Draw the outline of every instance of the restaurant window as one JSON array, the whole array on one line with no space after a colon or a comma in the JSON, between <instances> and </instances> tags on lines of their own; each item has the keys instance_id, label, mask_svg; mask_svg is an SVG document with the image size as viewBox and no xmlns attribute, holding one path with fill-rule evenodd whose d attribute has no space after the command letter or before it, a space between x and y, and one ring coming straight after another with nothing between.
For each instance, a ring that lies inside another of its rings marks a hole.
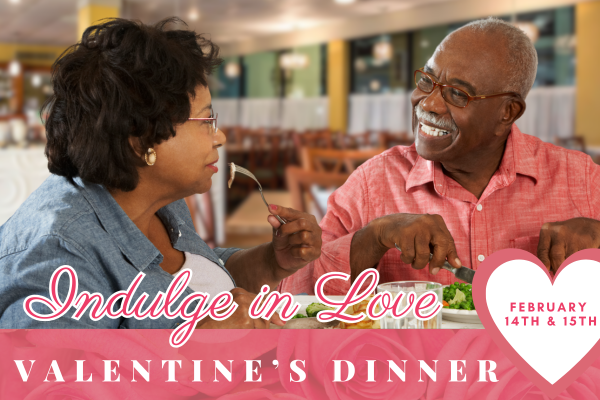
<instances>
[{"instance_id":1,"label":"restaurant window","mask_svg":"<svg viewBox=\"0 0 600 400\"><path fill-rule=\"evenodd\" d=\"M575 85L575 29L574 6L517 14L513 17L505 15L498 17L508 22L513 21L527 33L534 43L538 56L538 68L534 86ZM468 22L449 25L447 34L454 31Z\"/></svg>"},{"instance_id":2,"label":"restaurant window","mask_svg":"<svg viewBox=\"0 0 600 400\"><path fill-rule=\"evenodd\" d=\"M390 68L394 52L391 35L380 35L367 38L363 38L351 41L350 45L351 75L351 92L362 94L387 93L392 91Z\"/></svg>"},{"instance_id":3,"label":"restaurant window","mask_svg":"<svg viewBox=\"0 0 600 400\"><path fill-rule=\"evenodd\" d=\"M51 80L51 75L50 71L33 71L26 71L23 76L23 113L27 117L29 125L41 124L40 115L40 111L42 106L49 97L53 94L53 90Z\"/></svg>"},{"instance_id":4,"label":"restaurant window","mask_svg":"<svg viewBox=\"0 0 600 400\"><path fill-rule=\"evenodd\" d=\"M233 98L240 97L243 78L242 64L240 57L227 57L221 65L217 69L213 76L216 79L212 79L211 92L215 97L222 98Z\"/></svg>"}]
</instances>

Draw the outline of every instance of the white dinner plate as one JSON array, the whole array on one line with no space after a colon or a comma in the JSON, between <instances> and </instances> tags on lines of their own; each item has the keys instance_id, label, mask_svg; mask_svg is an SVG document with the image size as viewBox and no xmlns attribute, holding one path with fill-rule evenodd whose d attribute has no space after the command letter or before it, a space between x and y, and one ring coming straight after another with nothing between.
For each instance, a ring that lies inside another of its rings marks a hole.
<instances>
[{"instance_id":1,"label":"white dinner plate","mask_svg":"<svg viewBox=\"0 0 600 400\"><path fill-rule=\"evenodd\" d=\"M481 324L481 322L477 314L477 310L463 310L442 308L442 319L444 320L462 323L470 323L470 324L474 323Z\"/></svg>"}]
</instances>

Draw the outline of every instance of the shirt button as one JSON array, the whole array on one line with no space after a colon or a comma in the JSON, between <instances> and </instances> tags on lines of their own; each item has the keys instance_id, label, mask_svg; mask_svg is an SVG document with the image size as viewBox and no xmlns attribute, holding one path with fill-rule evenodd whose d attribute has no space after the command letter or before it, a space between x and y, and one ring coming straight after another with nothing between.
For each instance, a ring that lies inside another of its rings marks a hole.
<instances>
[{"instance_id":1,"label":"shirt button","mask_svg":"<svg viewBox=\"0 0 600 400\"><path fill-rule=\"evenodd\" d=\"M181 237L182 235L181 231L179 231L179 235L177 236Z\"/></svg>"},{"instance_id":2,"label":"shirt button","mask_svg":"<svg viewBox=\"0 0 600 400\"><path fill-rule=\"evenodd\" d=\"M482 204L478 204L476 208L478 210L476 211L481 211L483 207L482 208Z\"/></svg>"},{"instance_id":3,"label":"shirt button","mask_svg":"<svg viewBox=\"0 0 600 400\"><path fill-rule=\"evenodd\" d=\"M219 259L219 262L222 264L220 265L224 265L224 263L222 259Z\"/></svg>"},{"instance_id":4,"label":"shirt button","mask_svg":"<svg viewBox=\"0 0 600 400\"><path fill-rule=\"evenodd\" d=\"M481 262L484 261L485 257L484 255L479 255L477 258L479 259L477 260Z\"/></svg>"}]
</instances>

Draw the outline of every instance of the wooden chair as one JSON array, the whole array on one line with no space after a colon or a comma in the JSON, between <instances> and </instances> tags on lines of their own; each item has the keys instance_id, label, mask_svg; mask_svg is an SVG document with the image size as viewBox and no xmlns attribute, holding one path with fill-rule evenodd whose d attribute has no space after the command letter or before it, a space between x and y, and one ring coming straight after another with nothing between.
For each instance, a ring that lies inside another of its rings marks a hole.
<instances>
[{"instance_id":1,"label":"wooden chair","mask_svg":"<svg viewBox=\"0 0 600 400\"><path fill-rule=\"evenodd\" d=\"M244 136L244 140L248 140L250 146L246 168L254 174L263 187L267 187L274 190L278 184L277 173L279 158L279 150L282 136L273 130L259 129L245 132ZM257 184L249 178L249 187L254 188Z\"/></svg>"},{"instance_id":2,"label":"wooden chair","mask_svg":"<svg viewBox=\"0 0 600 400\"><path fill-rule=\"evenodd\" d=\"M301 151L301 164L304 170L310 171L340 173L345 173L350 174L361 164L371 158L381 153L384 149L379 148L367 150L347 150L329 149L303 148Z\"/></svg>"},{"instance_id":3,"label":"wooden chair","mask_svg":"<svg viewBox=\"0 0 600 400\"><path fill-rule=\"evenodd\" d=\"M325 215L326 211L316 197L314 191L314 187L333 188L337 188L344 185L350 174L316 171L308 171L296 166L290 166L286 168L286 180L292 203L292 208L300 211L312 213L320 221Z\"/></svg>"},{"instance_id":4,"label":"wooden chair","mask_svg":"<svg viewBox=\"0 0 600 400\"><path fill-rule=\"evenodd\" d=\"M328 129L324 129L320 130L308 130L303 133L295 132L293 134L293 140L295 145L298 149L303 147L318 148L333 148L334 146L333 133Z\"/></svg>"},{"instance_id":5,"label":"wooden chair","mask_svg":"<svg viewBox=\"0 0 600 400\"><path fill-rule=\"evenodd\" d=\"M387 149L391 148L398 145L402 145L409 146L414 142L414 138L408 132L392 133L387 131L383 131L378 134L379 143L380 147Z\"/></svg>"},{"instance_id":6,"label":"wooden chair","mask_svg":"<svg viewBox=\"0 0 600 400\"><path fill-rule=\"evenodd\" d=\"M568 138L563 138L555 137L555 144L568 149L577 150L587 154L586 147L585 138L581 136L575 136Z\"/></svg>"},{"instance_id":7,"label":"wooden chair","mask_svg":"<svg viewBox=\"0 0 600 400\"><path fill-rule=\"evenodd\" d=\"M337 138L337 142L338 148L343 149L361 149L368 148L372 147L371 142L371 132L367 131L359 134L352 134L340 133Z\"/></svg>"},{"instance_id":8,"label":"wooden chair","mask_svg":"<svg viewBox=\"0 0 600 400\"><path fill-rule=\"evenodd\" d=\"M214 221L214 213L211 196L209 192L206 193L193 195L185 198L186 203L190 211L195 230L204 241L212 248L216 246L215 228Z\"/></svg>"}]
</instances>

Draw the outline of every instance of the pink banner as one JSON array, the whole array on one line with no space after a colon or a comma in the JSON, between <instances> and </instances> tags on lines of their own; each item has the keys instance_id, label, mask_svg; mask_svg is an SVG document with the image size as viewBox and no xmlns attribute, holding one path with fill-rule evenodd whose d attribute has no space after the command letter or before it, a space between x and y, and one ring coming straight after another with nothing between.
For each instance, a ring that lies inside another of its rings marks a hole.
<instances>
[{"instance_id":1,"label":"pink banner","mask_svg":"<svg viewBox=\"0 0 600 400\"><path fill-rule=\"evenodd\" d=\"M0 334L0 399L188 399L397 399L543 399L547 397L513 366L493 342L485 330L366 330L362 331L326 330L234 330L196 331L188 343L179 348L170 347L168 339L170 330L2 330ZM600 358L572 383L557 399L600 399Z\"/></svg>"}]
</instances>

